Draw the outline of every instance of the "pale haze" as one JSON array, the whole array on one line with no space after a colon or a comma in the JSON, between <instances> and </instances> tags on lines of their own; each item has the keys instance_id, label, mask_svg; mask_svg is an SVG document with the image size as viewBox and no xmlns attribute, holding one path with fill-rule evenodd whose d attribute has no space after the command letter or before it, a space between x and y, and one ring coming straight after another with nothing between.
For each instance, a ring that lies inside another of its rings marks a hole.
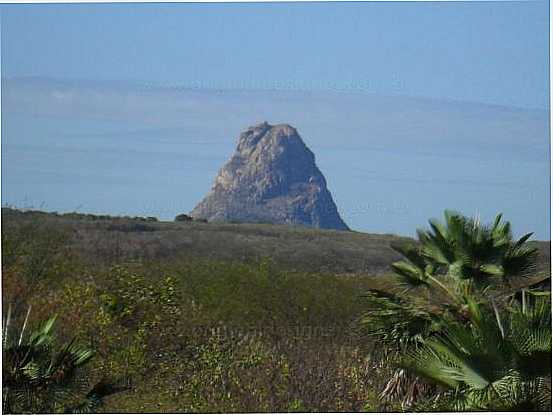
<instances>
[{"instance_id":1,"label":"pale haze","mask_svg":"<svg viewBox=\"0 0 553 415\"><path fill-rule=\"evenodd\" d=\"M343 218L353 230L409 235L448 208L489 221L500 211L513 223L515 234L533 231L538 239L550 239L548 6L546 2L476 3L248 4L108 5L2 5L2 204L50 210L152 216L167 219L191 210L208 191L218 170L232 154L240 131L261 121L293 124L313 153Z\"/></svg>"}]
</instances>

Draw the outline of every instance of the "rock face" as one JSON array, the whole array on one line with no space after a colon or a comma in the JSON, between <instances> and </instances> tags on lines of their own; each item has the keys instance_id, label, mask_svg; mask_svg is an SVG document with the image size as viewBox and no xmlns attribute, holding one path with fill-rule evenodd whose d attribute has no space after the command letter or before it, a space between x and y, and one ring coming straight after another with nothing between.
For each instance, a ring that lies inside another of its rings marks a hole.
<instances>
[{"instance_id":1,"label":"rock face","mask_svg":"<svg viewBox=\"0 0 553 415\"><path fill-rule=\"evenodd\" d=\"M270 125L265 122L249 128L240 135L235 153L218 174L210 192L191 212L191 216L216 221L265 222L284 224L299 224L319 228L348 230L347 226L341 218L326 184L326 180L316 165L314 155L307 147L295 129L288 124Z\"/></svg>"}]
</instances>

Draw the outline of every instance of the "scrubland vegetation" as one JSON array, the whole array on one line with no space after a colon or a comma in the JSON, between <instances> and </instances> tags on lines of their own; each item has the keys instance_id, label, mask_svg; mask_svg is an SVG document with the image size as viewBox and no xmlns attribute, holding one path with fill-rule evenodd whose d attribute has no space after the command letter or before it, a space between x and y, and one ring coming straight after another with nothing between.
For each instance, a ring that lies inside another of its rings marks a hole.
<instances>
[{"instance_id":1,"label":"scrubland vegetation","mask_svg":"<svg viewBox=\"0 0 553 415\"><path fill-rule=\"evenodd\" d=\"M488 227L454 214L447 214L445 224L433 222L429 232L420 232L418 243L406 238L246 224L165 223L145 220L105 218L89 220L3 210L2 241L3 299L3 409L7 412L261 412L452 410L546 410L551 408L551 318L547 246L513 239L508 225L500 219ZM325 262L314 250L317 245L328 257ZM370 264L382 252L381 265Z\"/></svg>"}]
</instances>

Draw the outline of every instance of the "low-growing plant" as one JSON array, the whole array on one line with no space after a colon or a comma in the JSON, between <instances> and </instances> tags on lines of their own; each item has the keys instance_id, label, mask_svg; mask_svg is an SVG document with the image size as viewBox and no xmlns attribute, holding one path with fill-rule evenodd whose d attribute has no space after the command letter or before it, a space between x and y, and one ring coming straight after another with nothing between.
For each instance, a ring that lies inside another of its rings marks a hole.
<instances>
[{"instance_id":1,"label":"low-growing plant","mask_svg":"<svg viewBox=\"0 0 553 415\"><path fill-rule=\"evenodd\" d=\"M3 413L18 413L91 412L101 406L103 398L122 389L104 380L91 386L84 370L94 354L90 348L79 346L74 338L64 345L56 347L53 329L57 318L53 317L43 322L36 329L26 332L30 309L21 327L17 331L13 326L10 308L2 327L3 349L2 353L3 361L2 373L3 377Z\"/></svg>"}]
</instances>

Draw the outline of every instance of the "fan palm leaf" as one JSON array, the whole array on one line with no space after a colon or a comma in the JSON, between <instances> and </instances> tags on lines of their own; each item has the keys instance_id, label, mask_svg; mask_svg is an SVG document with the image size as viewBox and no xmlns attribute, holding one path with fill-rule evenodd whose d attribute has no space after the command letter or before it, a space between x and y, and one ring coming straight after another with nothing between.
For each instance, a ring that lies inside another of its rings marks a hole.
<instances>
[{"instance_id":1,"label":"fan palm leaf","mask_svg":"<svg viewBox=\"0 0 553 415\"><path fill-rule=\"evenodd\" d=\"M45 413L73 411L73 406L66 406L70 402L84 402L75 406L75 410L82 407L88 412L97 407L101 400L102 396L98 394L89 397L86 393L89 384L81 371L93 357L94 353L91 349L78 345L74 339L57 350L54 346L54 328L56 320L55 316L44 321L26 337L25 332L27 317L20 331L14 330L10 325L10 319L5 320L3 330L3 410L7 413L19 412ZM93 406L91 399L95 402Z\"/></svg>"},{"instance_id":2,"label":"fan palm leaf","mask_svg":"<svg viewBox=\"0 0 553 415\"><path fill-rule=\"evenodd\" d=\"M452 409L460 410L515 410L522 407L537 410L550 409L550 393L542 387L550 375L551 341L551 303L547 297L542 297L524 311L517 305L506 311L506 333L502 333L498 324L492 324L493 318L489 317L475 324L463 325L456 323L449 324L444 333L430 338L423 346L409 353L402 363L404 367L431 381L449 388ZM540 358L549 355L549 365ZM542 370L537 370L536 365L541 366Z\"/></svg>"},{"instance_id":3,"label":"fan palm leaf","mask_svg":"<svg viewBox=\"0 0 553 415\"><path fill-rule=\"evenodd\" d=\"M544 373L550 373L551 350L550 297L542 295L532 297L543 297L544 301L522 297L524 305L512 304L505 309L504 293L498 305L489 295L504 290L511 279L526 276L535 268L537 249L530 245L531 232L515 241L509 222L503 220L502 214L498 214L490 225L482 224L478 218L468 218L456 212L447 210L444 214L444 221L430 220L428 230L417 230L418 244L392 247L403 256L403 260L394 263L392 267L403 290L392 299L372 292L371 301L381 309L373 307L364 317L363 322L368 329L368 334L383 340L402 356L402 367L414 374L444 387L448 391L435 402L434 409L448 402L453 402L448 408L482 410L493 406L501 409L527 405L529 401L541 408L541 398L532 392L535 384L541 384Z\"/></svg>"}]
</instances>

